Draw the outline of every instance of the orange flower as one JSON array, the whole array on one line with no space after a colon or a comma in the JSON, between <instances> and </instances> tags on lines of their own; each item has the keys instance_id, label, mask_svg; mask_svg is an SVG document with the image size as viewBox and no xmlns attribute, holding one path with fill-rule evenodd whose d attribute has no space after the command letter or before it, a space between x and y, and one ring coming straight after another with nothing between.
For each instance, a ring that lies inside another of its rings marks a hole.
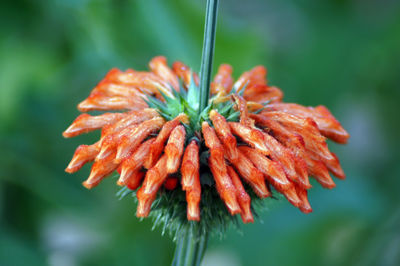
<instances>
[{"instance_id":1,"label":"orange flower","mask_svg":"<svg viewBox=\"0 0 400 266\"><path fill-rule=\"evenodd\" d=\"M101 139L94 144L79 146L66 170L70 173L77 172L86 162L94 161L89 178L83 183L86 188L93 188L117 169L120 174L118 184L137 191L137 217L147 217L152 209L152 204L159 193L174 196L173 191L182 189L186 194L188 220L200 221L204 204L201 193L215 189L231 215L240 214L244 223L253 222L251 190L260 198L265 198L276 192L284 195L290 203L306 214L312 211L307 195L311 185L308 177L314 177L324 188L334 188L335 184L329 173L343 180L345 175L335 154L329 151L325 138L345 144L350 136L325 106L319 106L314 108L282 102L283 94L281 90L267 85L266 68L258 66L245 73L234 83L232 76L232 66L225 64L221 65L211 85L211 98L209 106L204 110L198 110L198 76L181 62L175 62L171 70L164 57L159 56L150 61L151 72L123 71L113 68L93 90L87 99L78 105L78 109L83 112L95 110L122 110L94 116L85 113L80 115L63 134L64 138L72 137L101 128ZM206 180L211 175L213 180Z\"/></svg>"}]
</instances>

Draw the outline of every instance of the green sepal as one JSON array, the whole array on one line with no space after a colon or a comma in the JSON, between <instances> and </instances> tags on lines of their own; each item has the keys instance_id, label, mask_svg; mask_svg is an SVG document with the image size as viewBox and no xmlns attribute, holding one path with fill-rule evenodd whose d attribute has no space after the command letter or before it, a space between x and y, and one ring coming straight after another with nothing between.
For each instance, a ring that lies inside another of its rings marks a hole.
<instances>
[{"instance_id":1,"label":"green sepal","mask_svg":"<svg viewBox=\"0 0 400 266\"><path fill-rule=\"evenodd\" d=\"M191 79L188 90L186 100L189 106L191 106L191 108L197 111L199 107L199 93L200 93L199 89L196 85L194 79L194 75L192 71L191 73Z\"/></svg>"}]
</instances>

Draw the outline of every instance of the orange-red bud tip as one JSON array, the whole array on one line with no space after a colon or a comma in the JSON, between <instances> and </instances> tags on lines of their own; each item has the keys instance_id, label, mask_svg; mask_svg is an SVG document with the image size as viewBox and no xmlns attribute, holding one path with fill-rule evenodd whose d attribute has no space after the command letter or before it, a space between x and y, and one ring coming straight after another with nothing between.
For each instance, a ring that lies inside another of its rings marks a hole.
<instances>
[{"instance_id":1,"label":"orange-red bud tip","mask_svg":"<svg viewBox=\"0 0 400 266\"><path fill-rule=\"evenodd\" d=\"M164 187L169 190L173 190L177 187L178 179L174 177L170 178L167 178L164 184Z\"/></svg>"}]
</instances>

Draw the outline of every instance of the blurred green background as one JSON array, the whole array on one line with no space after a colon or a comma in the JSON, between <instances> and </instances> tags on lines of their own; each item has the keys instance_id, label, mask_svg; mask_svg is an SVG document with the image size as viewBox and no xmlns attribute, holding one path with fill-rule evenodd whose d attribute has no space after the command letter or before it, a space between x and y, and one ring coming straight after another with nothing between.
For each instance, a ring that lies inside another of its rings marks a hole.
<instances>
[{"instance_id":1,"label":"blurred green background","mask_svg":"<svg viewBox=\"0 0 400 266\"><path fill-rule=\"evenodd\" d=\"M120 0L116 1L94 0L13 0L0 3L0 265L50 265L55 266L90 265L170 265L174 247L169 237L160 235L160 230L151 231L151 223L148 219L141 222L136 218L132 198L119 200L114 196L118 189L111 178L89 192L80 183L88 176L89 166L73 176L63 172L77 145L91 143L98 137L96 133L65 140L60 134L78 114L76 107L111 67L146 69L148 61L155 55L166 55L170 63L181 59L198 71L201 53L205 1L185 0ZM395 0L253 0L249 1L221 0L216 49L215 66L226 61L234 66L235 76L257 64L267 65L269 82L284 89L286 101L310 105L323 104L330 108L351 135L350 144L343 146L328 143L339 156L347 176L347 181L338 181L335 190L326 190L317 185L309 193L314 212L306 216L284 201L271 204L269 210L262 213L261 221L242 227L242 233L230 229L225 239L212 238L203 265L400 265L400 156L399 152L400 48L400 2Z\"/></svg>"}]
</instances>

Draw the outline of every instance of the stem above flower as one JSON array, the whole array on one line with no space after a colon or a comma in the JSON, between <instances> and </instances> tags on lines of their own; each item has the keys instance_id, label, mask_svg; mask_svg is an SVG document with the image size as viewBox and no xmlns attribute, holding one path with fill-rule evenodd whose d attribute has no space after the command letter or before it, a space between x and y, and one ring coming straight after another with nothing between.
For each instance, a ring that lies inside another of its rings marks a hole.
<instances>
[{"instance_id":1,"label":"stem above flower","mask_svg":"<svg viewBox=\"0 0 400 266\"><path fill-rule=\"evenodd\" d=\"M213 58L214 54L216 29L217 21L218 8L219 0L207 0L206 14L204 35L202 57L200 71L200 100L199 113L204 110L208 103L211 79Z\"/></svg>"}]
</instances>

